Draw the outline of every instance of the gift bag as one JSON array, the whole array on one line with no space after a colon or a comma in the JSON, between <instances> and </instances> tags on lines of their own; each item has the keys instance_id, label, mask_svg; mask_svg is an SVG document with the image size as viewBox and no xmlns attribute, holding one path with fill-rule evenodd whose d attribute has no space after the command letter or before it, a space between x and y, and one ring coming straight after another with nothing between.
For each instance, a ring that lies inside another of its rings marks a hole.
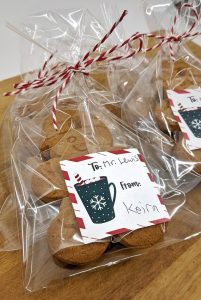
<instances>
[{"instance_id":1,"label":"gift bag","mask_svg":"<svg viewBox=\"0 0 201 300\"><path fill-rule=\"evenodd\" d=\"M55 280L60 279L96 268L110 265L116 261L120 261L184 239L200 230L199 204L196 204L196 194L194 186L199 193L199 184L200 178L195 174L186 171L184 166L182 176L177 176L177 166L174 158L157 146L132 131L124 121L113 113L113 106L108 110L105 98L99 91L90 90L82 75L73 80L78 92L77 98L71 98L58 102L57 115L59 131L52 131L52 123L51 108L45 107L34 118L21 120L18 137L12 151L14 185L19 208L18 216L21 220L21 233L23 245L23 258L25 266L25 285L27 290L34 290L47 286ZM137 201L132 202L132 198L125 199L130 193L137 197ZM132 224L138 215L142 223L138 224ZM78 169L74 170L76 163L85 163ZM179 221L185 217L183 226L178 226ZM101 230L96 227L90 232L93 224L97 226L101 226ZM130 223L125 225L125 213ZM68 168L70 161L72 165L72 172ZM138 177L138 172L142 172L142 177ZM107 168L115 168L112 172ZM153 223L148 221L151 216ZM134 171L130 170L129 163ZM145 199L148 194L150 199ZM124 219L120 220L123 213ZM69 178L73 179L72 183Z\"/></svg>"},{"instance_id":2,"label":"gift bag","mask_svg":"<svg viewBox=\"0 0 201 300\"><path fill-rule=\"evenodd\" d=\"M101 22L88 11L83 9L73 10L64 10L40 13L24 18L24 20L8 22L8 27L25 39L21 46L21 57L22 79L27 82L36 76L39 80L52 66L56 64L58 69L63 64L73 64L83 55L96 43L102 38L116 20L117 8L111 3L104 3L100 4L101 16ZM16 203L13 199L12 190L11 159L10 154L20 131L23 131L23 124L24 120L31 120L37 115L39 111L50 111L51 102L55 95L55 91L58 85L57 84L42 88L40 92L40 96L37 89L32 89L28 96L22 93L16 97L16 99L6 113L1 129L1 146L2 144L0 172L2 172L1 181L2 188L1 193L0 213L1 233L1 250L10 250L19 248L19 243L17 240ZM144 54L138 57L137 62L131 59L119 64L115 77L109 79L108 74L112 74L111 70L114 66L108 66L104 61L94 64L89 75L91 79L89 82L91 90L98 90L106 100L109 110L113 103L117 103L116 112L118 115L120 103L125 94L122 90L122 86L126 85L128 94L138 77L139 67L142 68ZM109 42L107 39L104 44L97 48L93 55L95 57L102 51L111 47L111 44L118 43L124 39L124 31L121 25L114 32ZM69 82L68 88L63 91L59 97L60 101L72 98L72 101L76 100L76 91L73 82ZM61 126L69 116L64 110L58 111L60 118ZM54 136L54 130L48 122L45 127L48 131L48 137ZM38 68L50 57L50 53L54 54L50 60L49 64L44 65L40 72ZM45 150L48 145L44 143L41 147L44 158L49 152ZM29 137L24 135L24 146L26 149L26 143ZM110 94L110 99L108 99L108 92L112 89L115 94ZM122 47L118 53L122 53L126 50ZM132 73L127 76L128 69L132 69ZM74 101L71 108L74 109ZM97 65L100 70L97 72ZM61 36L61 32L66 33Z\"/></svg>"},{"instance_id":3,"label":"gift bag","mask_svg":"<svg viewBox=\"0 0 201 300\"><path fill-rule=\"evenodd\" d=\"M12 129L10 115L10 105L6 112L0 125L1 152L0 169L0 205L0 251L9 251L16 250L20 249L20 245L18 233L18 227L16 206L14 193L13 186L12 174L11 159L11 152L14 141L12 134Z\"/></svg>"},{"instance_id":4,"label":"gift bag","mask_svg":"<svg viewBox=\"0 0 201 300\"><path fill-rule=\"evenodd\" d=\"M133 76L133 68L124 71L126 64L122 67L121 62L129 58L131 64L135 66L137 54L144 53L142 36L134 34L129 41L136 37L137 48L124 47L127 43L101 51L102 44L105 38L91 50L87 47L81 59L75 55L72 65L63 65L63 61L53 54L47 60L40 71L29 75L29 80L17 85L15 93L20 92L11 110L13 119L17 119L17 126L11 128L14 141L11 153L12 169L12 184L18 209L19 231L22 243L25 287L29 292L46 287L55 282L74 275L112 265L116 263L192 237L200 233L200 204L197 200L200 192L200 175L193 171L186 162L179 162L174 155L174 140L155 126L155 131L150 130L150 135L142 127L134 126L125 118L124 99L130 96L132 91L111 87L111 82L120 76L122 69L128 78ZM102 88L93 76L95 70L97 78L103 73L102 58L106 66L114 71L106 73L109 86ZM88 46L85 33L81 38L77 38L80 47ZM92 24L87 17L87 12L82 25ZM68 35L68 45L73 46L71 38L77 35ZM39 44L48 48L50 44L45 44L44 36ZM79 61L86 62L84 68ZM73 55L72 50L65 55ZM114 25L109 32L114 31ZM114 67L113 61L118 61ZM119 20L123 19L124 12Z\"/></svg>"},{"instance_id":5,"label":"gift bag","mask_svg":"<svg viewBox=\"0 0 201 300\"><path fill-rule=\"evenodd\" d=\"M199 35L199 15L194 7L187 5L183 5L180 10L180 14L176 15L174 24L171 29L171 34L167 33L164 36L167 42L168 38L170 42L161 47L157 55L150 64L126 99L123 105L124 109L124 117L131 126L136 127L147 135L155 135L154 139L160 140L162 135L163 143L170 145L175 156L181 163L185 162L190 169L200 173L200 157L199 152L200 142L199 135L200 127L199 120L200 116L199 95L201 67L199 58L185 45L185 36L192 37ZM170 39L178 42L172 43ZM182 27L184 32L181 33ZM178 38L175 40L174 35Z\"/></svg>"}]
</instances>

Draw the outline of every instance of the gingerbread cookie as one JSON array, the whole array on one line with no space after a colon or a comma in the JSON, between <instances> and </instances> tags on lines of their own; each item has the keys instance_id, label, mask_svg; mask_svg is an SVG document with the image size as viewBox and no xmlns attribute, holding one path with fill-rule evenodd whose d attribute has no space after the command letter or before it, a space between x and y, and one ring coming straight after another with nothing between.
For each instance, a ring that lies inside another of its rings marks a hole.
<instances>
[{"instance_id":1,"label":"gingerbread cookie","mask_svg":"<svg viewBox=\"0 0 201 300\"><path fill-rule=\"evenodd\" d=\"M91 72L90 73L89 77L90 77L94 80L96 84L95 86L96 90L104 89L105 90L109 90L109 85L107 75L107 69L105 68L100 68L97 70L95 70Z\"/></svg>"},{"instance_id":2,"label":"gingerbread cookie","mask_svg":"<svg viewBox=\"0 0 201 300\"><path fill-rule=\"evenodd\" d=\"M19 118L27 117L32 118L40 111L41 111L44 106L45 98L43 97L41 97L29 102L26 102L28 101L21 103L17 103L17 107L15 108L14 106L15 112L15 116Z\"/></svg>"},{"instance_id":3,"label":"gingerbread cookie","mask_svg":"<svg viewBox=\"0 0 201 300\"><path fill-rule=\"evenodd\" d=\"M92 78L95 84L94 88L97 90L109 90L109 85L108 78L107 74L108 72L107 63L106 65L105 61L99 61L94 63L94 69L90 72L89 77L90 78ZM99 56L100 55L100 51L95 51L95 52L91 54L91 58L95 58Z\"/></svg>"},{"instance_id":4,"label":"gingerbread cookie","mask_svg":"<svg viewBox=\"0 0 201 300\"><path fill-rule=\"evenodd\" d=\"M120 105L110 104L106 104L105 107L112 113L120 119L121 119L121 107Z\"/></svg>"},{"instance_id":5,"label":"gingerbread cookie","mask_svg":"<svg viewBox=\"0 0 201 300\"><path fill-rule=\"evenodd\" d=\"M112 91L114 95L116 95L122 99L126 99L126 98L133 89L139 78L139 74L133 70L128 70L127 66L126 68L122 66L123 67L119 66L118 67L114 67L114 70L111 70L110 75L110 86Z\"/></svg>"},{"instance_id":6,"label":"gingerbread cookie","mask_svg":"<svg viewBox=\"0 0 201 300\"><path fill-rule=\"evenodd\" d=\"M0 197L1 199L1 195L5 194L5 196L7 196L12 193L12 176L15 176L12 173L12 172L11 168L6 168L0 171Z\"/></svg>"},{"instance_id":7,"label":"gingerbread cookie","mask_svg":"<svg viewBox=\"0 0 201 300\"><path fill-rule=\"evenodd\" d=\"M61 129L62 130L57 131L53 128L52 119L50 115L47 120L47 121L44 126L44 130L46 130L47 138L43 141L39 147L39 148L42 153L42 155L45 160L50 158L49 152L48 150L58 144L58 148L60 148L63 143L62 139L66 136L67 140L70 141L68 145L71 149L70 144L73 143L74 145L76 136L78 136L77 141L78 144L81 142L81 151L78 151L78 156L83 154L83 148L85 148L86 150L85 142L83 142L83 137L82 140L78 137L82 135L77 132L78 133L75 133L76 129L81 129L82 127L81 120L79 114L73 110L68 110L68 114L63 116L63 112L62 114L62 118L61 119L63 119L64 123L60 120L60 127L62 123L63 125ZM93 120L93 125L98 128L98 133L96 134L99 134L99 128L100 126L106 128L103 123L98 119L96 117L92 116ZM70 112L71 114L72 115L68 119L64 121L65 117L65 116L69 116ZM54 155L50 157L56 157L61 155L56 154L52 154ZM87 133L88 129L86 127L86 135ZM74 155L75 150L71 153ZM61 140L61 141L60 145L58 142ZM74 148L79 148L79 144L77 147ZM107 139L109 135L106 135ZM85 149L84 152L86 152ZM105 133L104 131L103 134Z\"/></svg>"},{"instance_id":8,"label":"gingerbread cookie","mask_svg":"<svg viewBox=\"0 0 201 300\"><path fill-rule=\"evenodd\" d=\"M77 130L71 129L66 134L62 136L62 140L61 138L58 143L50 149L50 158L66 156L65 157L66 159L84 155L89 153L88 152L87 147L83 135L78 132Z\"/></svg>"},{"instance_id":9,"label":"gingerbread cookie","mask_svg":"<svg viewBox=\"0 0 201 300\"><path fill-rule=\"evenodd\" d=\"M6 199L9 194L9 192L2 182L0 182L0 210L2 206L3 206Z\"/></svg>"},{"instance_id":10,"label":"gingerbread cookie","mask_svg":"<svg viewBox=\"0 0 201 300\"><path fill-rule=\"evenodd\" d=\"M40 145L39 147L41 152L47 151L59 142L65 135L65 133L59 133L55 134L55 135L45 139ZM42 157L46 158L46 156L50 156L43 153Z\"/></svg>"},{"instance_id":11,"label":"gingerbread cookie","mask_svg":"<svg viewBox=\"0 0 201 300\"><path fill-rule=\"evenodd\" d=\"M70 120L71 118L71 116L70 115L60 111L57 111L57 115L56 113L57 119L57 124L58 130L57 132L53 126L53 120L52 115L48 116L44 121L42 127L42 129L45 134L47 138L49 138L53 136L58 132L61 133L65 133L69 128L71 124Z\"/></svg>"},{"instance_id":12,"label":"gingerbread cookie","mask_svg":"<svg viewBox=\"0 0 201 300\"><path fill-rule=\"evenodd\" d=\"M88 154L88 150L87 147L86 142L89 143L93 144L93 139L92 141L90 137L91 133L91 128L86 127L88 128L85 128L85 132L86 136L78 131L73 129L70 129L62 138L50 151L50 156L53 157L63 157L66 159L84 155ZM105 145L106 147L112 145L112 136L110 132L106 127L101 125L102 126L96 125L98 126L94 126L95 130L95 135L94 137L96 141L97 145L97 151L103 151Z\"/></svg>"},{"instance_id":13,"label":"gingerbread cookie","mask_svg":"<svg viewBox=\"0 0 201 300\"><path fill-rule=\"evenodd\" d=\"M142 248L150 247L159 241L163 239L165 225L163 224L157 224L159 225L148 226L150 227L145 227L141 229L138 229L127 234L122 234L117 237L120 237L121 238L120 243L125 246L129 247L133 247Z\"/></svg>"},{"instance_id":14,"label":"gingerbread cookie","mask_svg":"<svg viewBox=\"0 0 201 300\"><path fill-rule=\"evenodd\" d=\"M186 145L185 139L184 139L182 135L180 135L178 140L175 145L174 152L176 158L181 161L182 164L189 164L189 168L191 166L193 166L193 170L199 173L201 173L201 149L190 150Z\"/></svg>"},{"instance_id":15,"label":"gingerbread cookie","mask_svg":"<svg viewBox=\"0 0 201 300\"><path fill-rule=\"evenodd\" d=\"M51 202L55 200L63 198L67 196L68 196L68 192L66 188L65 182L60 168L59 159L54 158L48 161L42 163L38 166L33 174L31 183L32 189L35 195L40 199L45 202Z\"/></svg>"},{"instance_id":16,"label":"gingerbread cookie","mask_svg":"<svg viewBox=\"0 0 201 300\"><path fill-rule=\"evenodd\" d=\"M72 123L72 117L76 113L73 111L68 111L68 113L63 113L65 112L58 111L57 114L57 118L58 124L57 124L59 129L57 132L53 126L53 120L51 115L46 118L43 124L43 132L45 133L46 137L44 141L40 144L39 148L41 152L43 152L47 150L53 146L58 143L58 142L63 136L70 128ZM72 115L71 117L70 113L72 113ZM78 114L75 115L78 116Z\"/></svg>"},{"instance_id":17,"label":"gingerbread cookie","mask_svg":"<svg viewBox=\"0 0 201 300\"><path fill-rule=\"evenodd\" d=\"M78 112L77 112L74 110L64 109L63 111L59 110L58 109L56 114L57 120L57 124L58 130L55 130L54 126L53 128L53 120L52 115L50 115L46 118L45 119L42 126L43 131L45 134L47 138L49 138L56 135L58 132L59 134L67 132L69 129L70 128L72 119L76 120L80 119L79 116ZM81 122L79 125L78 127L82 126L81 125Z\"/></svg>"},{"instance_id":18,"label":"gingerbread cookie","mask_svg":"<svg viewBox=\"0 0 201 300\"><path fill-rule=\"evenodd\" d=\"M76 223L73 209L69 200L65 198L62 202L62 204L59 215L52 221L48 229L47 238L49 249L53 256L62 263L76 265L81 265L86 264L95 260L99 258L106 250L109 245L109 241L103 241L87 244L83 244L79 231L78 227Z\"/></svg>"},{"instance_id":19,"label":"gingerbread cookie","mask_svg":"<svg viewBox=\"0 0 201 300\"><path fill-rule=\"evenodd\" d=\"M42 152L46 151L53 146L62 138L62 134L65 134L73 125L73 128L79 128L82 126L80 116L78 110L78 103L73 99L65 99L67 100L61 102L58 104L56 116L57 116L57 124L58 130L56 130L53 126L53 121L52 114L51 114L47 117L45 119L42 125L42 130L46 137L39 147L40 151ZM48 155L46 155L48 154L43 154L45 160Z\"/></svg>"},{"instance_id":20,"label":"gingerbread cookie","mask_svg":"<svg viewBox=\"0 0 201 300\"><path fill-rule=\"evenodd\" d=\"M163 103L157 103L154 112L156 121L158 126L161 131L167 132L168 130L172 132L176 131L180 129L178 122L176 120L169 103L168 100L165 100L161 102Z\"/></svg>"}]
</instances>

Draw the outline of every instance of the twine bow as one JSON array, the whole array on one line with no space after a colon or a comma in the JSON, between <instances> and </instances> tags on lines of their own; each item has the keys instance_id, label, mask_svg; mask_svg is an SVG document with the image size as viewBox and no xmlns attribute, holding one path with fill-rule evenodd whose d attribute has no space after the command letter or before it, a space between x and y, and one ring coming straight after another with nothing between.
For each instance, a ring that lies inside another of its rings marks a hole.
<instances>
[{"instance_id":1,"label":"twine bow","mask_svg":"<svg viewBox=\"0 0 201 300\"><path fill-rule=\"evenodd\" d=\"M201 32L193 32L193 31L199 24L200 17L195 9L192 4L187 4L187 3L182 5L179 9L178 8L175 17L174 15L173 24L171 28L170 33L171 34L164 35L146 34L147 37L152 37L156 39L157 40L161 40L160 42L151 47L145 50L150 51L163 46L164 44L168 44L169 46L170 56L173 61L175 61L176 60L173 46L173 43L179 43L186 39L191 37L192 38L201 34ZM182 10L184 9L182 8L186 8L193 12L195 19L188 30L182 33L177 35L175 32L175 28Z\"/></svg>"},{"instance_id":2,"label":"twine bow","mask_svg":"<svg viewBox=\"0 0 201 300\"><path fill-rule=\"evenodd\" d=\"M193 33L193 29L198 25L199 17L194 7L190 4L184 4L177 12L174 18L173 24L170 35L164 36L165 35L145 34L137 32L132 35L122 43L114 45L113 47L106 51L104 51L95 57L91 57L109 37L122 21L128 12L125 10L117 21L113 25L107 34L73 66L69 66L67 63L63 62L58 63L48 70L47 66L54 56L52 53L49 58L45 62L38 74L37 79L23 83L16 83L14 86L14 91L5 93L4 96L8 96L20 94L28 90L51 86L52 84L61 83L56 93L53 103L52 110L53 126L57 131L57 121L56 117L57 105L60 96L76 72L80 72L87 76L89 73L88 68L94 63L103 61L107 62L118 61L130 58L139 53L145 53L157 49L165 44L169 44L170 54L173 61L175 60L174 50L172 44L179 42L189 37L194 37L200 34L200 32ZM195 17L195 20L187 31L179 35L175 35L175 28L180 12L183 7L191 9ZM148 38L152 37L160 41L148 49L144 47L144 38ZM125 47L126 45L128 53L120 55L112 56L115 51ZM130 45L134 40L138 41L138 45L136 49L131 48Z\"/></svg>"}]
</instances>

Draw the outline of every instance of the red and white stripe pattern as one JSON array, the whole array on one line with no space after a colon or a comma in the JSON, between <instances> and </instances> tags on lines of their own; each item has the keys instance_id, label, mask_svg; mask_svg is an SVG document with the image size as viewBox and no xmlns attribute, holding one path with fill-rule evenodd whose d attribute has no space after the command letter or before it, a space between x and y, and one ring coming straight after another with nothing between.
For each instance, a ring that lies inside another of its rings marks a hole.
<instances>
[{"instance_id":1,"label":"red and white stripe pattern","mask_svg":"<svg viewBox=\"0 0 201 300\"><path fill-rule=\"evenodd\" d=\"M19 94L31 89L35 89L50 86L54 84L60 84L55 96L52 109L53 125L57 131L56 109L58 101L61 94L65 89L69 82L76 72L80 72L85 75L89 75L88 68L94 63L104 61L108 63L110 62L124 60L132 57L138 53L144 53L158 48L165 44L169 44L171 58L175 60L174 50L172 45L174 41L177 43L187 38L196 36L200 34L200 32L193 32L199 21L199 16L195 8L190 4L184 4L178 11L174 18L173 25L171 29L171 34L166 36L162 35L148 34L142 34L137 32L132 35L122 43L115 45L107 51L104 51L95 57L90 57L93 53L97 51L101 45L105 42L122 21L127 14L126 9L122 14L117 22L115 22L107 34L89 51L84 55L82 59L77 62L74 66L70 66L66 63L58 63L48 70L47 66L54 56L52 53L42 68L38 73L37 79L23 83L16 83L14 86L14 91L5 93L4 96L10 96ZM186 8L193 12L195 19L190 28L182 34L178 35L175 34L174 29L180 13L183 8ZM143 39L151 37L161 41L151 47L146 49L144 46ZM124 55L117 55L112 56L113 52L123 47L129 52ZM138 47L134 49L128 46L135 40L139 41Z\"/></svg>"},{"instance_id":2,"label":"red and white stripe pattern","mask_svg":"<svg viewBox=\"0 0 201 300\"><path fill-rule=\"evenodd\" d=\"M194 28L198 25L199 20L199 16L197 13L196 9L190 4L186 4L188 3L184 4L183 4L180 9L177 10L177 14L175 16L173 21L173 25L171 29L171 34L168 38L170 39L169 45L170 51L170 55L173 61L177 60L175 58L173 47L171 40L180 42L181 41L185 38L192 36L191 33ZM194 20L190 28L185 32L184 33L177 36L175 36L175 34L174 29L178 20L180 13L183 8L187 8L191 10L195 18L195 22ZM195 35L197 34L195 33L194 33Z\"/></svg>"},{"instance_id":3,"label":"red and white stripe pattern","mask_svg":"<svg viewBox=\"0 0 201 300\"><path fill-rule=\"evenodd\" d=\"M89 244L89 242L93 242L98 239L96 238L90 237L90 238L84 235L85 230L86 228L85 223L81 214L80 213L79 207L76 195L75 195L73 187L71 185L70 177L68 172L65 167L66 166L61 163L61 168L65 181L69 194L69 198L72 204L74 211L75 211L76 219L77 224L81 232L83 239L84 237L86 242L86 239ZM88 160L92 158L92 157L85 155L87 156L76 157L78 158L72 159L71 160L71 161L78 162L80 162L84 160ZM84 184L85 181L83 180L79 174L77 174L74 176L77 182L81 184Z\"/></svg>"},{"instance_id":4,"label":"red and white stripe pattern","mask_svg":"<svg viewBox=\"0 0 201 300\"><path fill-rule=\"evenodd\" d=\"M128 13L127 9L126 11L125 9L122 14L119 19L119 20L116 21L112 26L108 33L102 38L100 42L95 45L92 50L87 52L83 58L82 61L86 61L92 53L93 54L96 50L100 49L99 48L108 38L118 26L122 21L124 18Z\"/></svg>"},{"instance_id":5,"label":"red and white stripe pattern","mask_svg":"<svg viewBox=\"0 0 201 300\"><path fill-rule=\"evenodd\" d=\"M78 184L79 183L81 185L83 185L85 183L84 179L83 181L81 177L78 173L77 175L76 173L75 178Z\"/></svg>"},{"instance_id":6,"label":"red and white stripe pattern","mask_svg":"<svg viewBox=\"0 0 201 300\"><path fill-rule=\"evenodd\" d=\"M156 49L166 44L170 45L169 46L170 54L171 59L174 61L176 60L173 46L173 43L179 43L188 38L192 38L197 36L201 34L200 32L193 32L193 31L199 24L200 19L200 15L197 14L196 8L194 8L192 4L188 4L186 3L181 6L177 11L176 15L175 15L173 20L173 24L170 31L170 35L163 36L165 35L146 34L147 37L151 37L157 39L155 40L160 40L160 42L151 47L146 49L146 52L148 52ZM184 8L189 9L193 14L195 18L195 19L189 29L181 34L176 35L175 31L175 27L179 19L181 12Z\"/></svg>"},{"instance_id":7,"label":"red and white stripe pattern","mask_svg":"<svg viewBox=\"0 0 201 300\"><path fill-rule=\"evenodd\" d=\"M89 184L93 182L97 181L101 179L100 177L96 177L89 179L85 180L84 181L78 173L77 175L76 173L75 178L78 184L82 185L87 184Z\"/></svg>"}]
</instances>

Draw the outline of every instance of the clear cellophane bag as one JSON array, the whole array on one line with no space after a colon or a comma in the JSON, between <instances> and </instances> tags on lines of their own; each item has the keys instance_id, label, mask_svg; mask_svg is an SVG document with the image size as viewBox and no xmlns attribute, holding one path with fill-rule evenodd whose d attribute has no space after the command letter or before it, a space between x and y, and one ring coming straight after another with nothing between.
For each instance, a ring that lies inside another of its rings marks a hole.
<instances>
[{"instance_id":1,"label":"clear cellophane bag","mask_svg":"<svg viewBox=\"0 0 201 300\"><path fill-rule=\"evenodd\" d=\"M9 124L12 174L11 180L17 211L19 230L23 254L25 288L30 291L45 287L57 280L98 268L111 265L124 260L177 242L192 237L200 232L200 203L196 200L201 188L200 181L200 175L192 168L191 164L178 160L174 154L174 142L172 137L161 131L146 117L140 126L132 125L138 122L135 112L138 103L136 97L127 115L126 104L140 81L146 73L147 69L141 74L142 70L146 68L148 62L144 55L138 55L126 61L112 64L99 63L95 64L87 76L83 74L76 74L68 84L59 97L57 107L57 117L58 131L54 129L52 122L52 103L58 88L58 84L38 89L31 89L17 96L8 113ZM168 223L163 223L97 240L92 243L85 244L79 230L59 164L61 160L103 151L111 151L132 148L137 148L144 158L147 166L153 176L159 193L164 200L166 207L171 219ZM98 21L86 11L79 10L72 12L51 12L31 17L26 22L27 26L15 25L15 30L32 42L32 51L24 56L25 64L30 64L32 54L39 63L48 56L47 51L53 52L57 49L52 64L57 64L59 60L66 61L70 64L74 63L106 32ZM38 73L34 71L25 75L25 81L32 80ZM61 31L57 32L58 28L65 29L66 34L57 41L56 39ZM150 82L146 79L143 83L143 92L149 92L145 85ZM151 77L150 91L151 97L155 82ZM36 35L35 28L40 31L41 35ZM108 40L107 49L113 41ZM27 46L25 52L31 49ZM108 8L107 14L112 13ZM146 127L152 128L147 132ZM118 35L113 37L118 40ZM153 61L149 67L153 66Z\"/></svg>"}]
</instances>

